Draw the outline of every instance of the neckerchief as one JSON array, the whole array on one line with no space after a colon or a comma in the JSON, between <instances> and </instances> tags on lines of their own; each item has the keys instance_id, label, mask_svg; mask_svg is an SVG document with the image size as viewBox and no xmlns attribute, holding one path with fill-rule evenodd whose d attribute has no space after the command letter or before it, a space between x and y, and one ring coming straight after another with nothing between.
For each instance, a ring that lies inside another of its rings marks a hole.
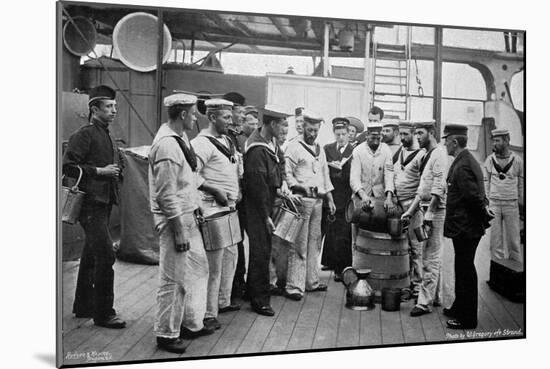
<instances>
[{"instance_id":1,"label":"neckerchief","mask_svg":"<svg viewBox=\"0 0 550 369\"><path fill-rule=\"evenodd\" d=\"M193 172L196 172L197 166L197 159L196 154L193 149L191 145L188 146L182 138L178 136L173 136L176 140L180 147L183 153L186 160L190 166Z\"/></svg>"},{"instance_id":2,"label":"neckerchief","mask_svg":"<svg viewBox=\"0 0 550 369\"><path fill-rule=\"evenodd\" d=\"M397 160L398 160L399 156L402 152L403 146L401 146L394 154L392 160L393 164L396 164Z\"/></svg>"},{"instance_id":3,"label":"neckerchief","mask_svg":"<svg viewBox=\"0 0 550 369\"><path fill-rule=\"evenodd\" d=\"M492 162L494 167L498 174L499 178L499 179L503 180L506 178L505 175L511 167L514 161L514 157L513 156L509 163L503 168L496 162L495 157L492 157Z\"/></svg>"},{"instance_id":4,"label":"neckerchief","mask_svg":"<svg viewBox=\"0 0 550 369\"><path fill-rule=\"evenodd\" d=\"M402 170L414 159L420 150L421 149L417 149L408 156L406 160L404 160L404 150L401 150L400 157L400 162Z\"/></svg>"},{"instance_id":5,"label":"neckerchief","mask_svg":"<svg viewBox=\"0 0 550 369\"><path fill-rule=\"evenodd\" d=\"M299 142L305 150L309 153L316 159L317 159L320 153L320 147L317 143L315 146L315 150L316 148L315 154L304 142L300 141Z\"/></svg>"},{"instance_id":6,"label":"neckerchief","mask_svg":"<svg viewBox=\"0 0 550 369\"><path fill-rule=\"evenodd\" d=\"M235 156L235 147L233 143L230 139L225 138L229 143L229 148L228 148L222 144L215 138L211 136L203 136L206 138L225 156L229 159L231 163L235 164L236 161ZM224 136L222 135L222 137L226 137Z\"/></svg>"},{"instance_id":7,"label":"neckerchief","mask_svg":"<svg viewBox=\"0 0 550 369\"><path fill-rule=\"evenodd\" d=\"M435 149L435 147L431 149L423 159L420 166L420 176L422 176L424 170L430 157L432 153Z\"/></svg>"}]
</instances>

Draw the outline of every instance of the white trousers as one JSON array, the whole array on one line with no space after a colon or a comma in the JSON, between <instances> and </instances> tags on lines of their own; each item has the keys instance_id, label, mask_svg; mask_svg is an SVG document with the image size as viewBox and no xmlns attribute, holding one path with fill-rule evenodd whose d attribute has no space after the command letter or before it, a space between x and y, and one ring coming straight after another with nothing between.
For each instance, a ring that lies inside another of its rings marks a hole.
<instances>
[{"instance_id":1,"label":"white trousers","mask_svg":"<svg viewBox=\"0 0 550 369\"><path fill-rule=\"evenodd\" d=\"M490 247L492 260L496 261L506 259L514 260L519 262L523 262L523 255L520 242L520 229L519 208L517 200L490 200L490 207L495 214L495 218L492 220L491 227Z\"/></svg>"}]
</instances>

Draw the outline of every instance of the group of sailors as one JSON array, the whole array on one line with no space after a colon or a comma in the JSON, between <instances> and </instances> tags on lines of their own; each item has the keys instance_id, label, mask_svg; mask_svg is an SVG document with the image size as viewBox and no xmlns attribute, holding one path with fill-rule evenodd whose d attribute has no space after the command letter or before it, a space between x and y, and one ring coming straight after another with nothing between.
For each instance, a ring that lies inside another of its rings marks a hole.
<instances>
[{"instance_id":1,"label":"group of sailors","mask_svg":"<svg viewBox=\"0 0 550 369\"><path fill-rule=\"evenodd\" d=\"M155 229L159 235L159 282L154 330L158 347L166 351L182 353L187 345L184 340L210 334L221 327L217 315L240 309L237 298L249 300L252 310L261 315L274 316L269 297L276 294L298 302L307 293L316 293L328 290L319 278L321 265L334 270L334 279L340 281L342 270L352 264L357 227L345 220L346 204L352 196L359 196L362 208L368 209L376 199L382 201L387 214L398 214L409 223L412 291L417 302L410 314L414 317L429 313L432 305L440 303L437 294L441 273L442 236L452 238L455 251L455 299L452 306L443 310L450 328L467 329L477 326L477 278L474 262L476 248L492 217L491 257L522 259L519 237L519 206L523 206L523 166L521 158L509 150L510 134L504 130L493 130L494 152L481 168L467 148L467 126L450 124L444 126L445 145L438 143L435 122L384 122L384 112L375 106L369 111L367 129L358 118L338 117L332 120L335 142L322 147L316 140L324 118L304 108L296 108L295 115L297 136L287 140L289 113L277 108L247 106L242 95L234 92L200 102L195 95L179 93L164 98L168 119L158 130L149 151L149 194ZM109 133L109 125L116 116L116 92L107 86L98 86L89 93L90 124L72 134L63 159L63 173L75 177L81 168L84 174L80 187L87 194L79 219L87 237L80 263L73 313L78 317L92 317L96 325L122 329L125 325L113 308L113 265L115 258L108 227L111 207L118 202L118 187L123 178L124 161ZM249 255L247 263L242 241L219 249L205 249L199 221L219 213L237 211L241 233L248 235ZM291 202L304 219L294 244L272 235L276 228L274 212L282 201ZM196 127L198 108L209 123L192 141L186 134ZM419 242L411 230L423 224L430 225L431 231L427 241Z\"/></svg>"}]
</instances>

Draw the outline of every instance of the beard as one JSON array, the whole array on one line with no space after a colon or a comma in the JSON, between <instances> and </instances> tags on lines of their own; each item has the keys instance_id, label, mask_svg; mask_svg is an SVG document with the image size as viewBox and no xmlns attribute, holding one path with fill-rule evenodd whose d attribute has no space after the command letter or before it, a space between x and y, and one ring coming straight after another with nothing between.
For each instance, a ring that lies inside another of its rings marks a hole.
<instances>
[{"instance_id":1,"label":"beard","mask_svg":"<svg viewBox=\"0 0 550 369\"><path fill-rule=\"evenodd\" d=\"M408 149L411 148L412 145L412 141L408 140L401 140L401 142L404 148Z\"/></svg>"},{"instance_id":2,"label":"beard","mask_svg":"<svg viewBox=\"0 0 550 369\"><path fill-rule=\"evenodd\" d=\"M304 136L304 141L309 145L313 145L315 142L316 137L308 136Z\"/></svg>"},{"instance_id":3,"label":"beard","mask_svg":"<svg viewBox=\"0 0 550 369\"><path fill-rule=\"evenodd\" d=\"M368 145L371 149L372 151L376 151L378 148L380 144L379 142L374 142L372 143L368 143Z\"/></svg>"}]
</instances>

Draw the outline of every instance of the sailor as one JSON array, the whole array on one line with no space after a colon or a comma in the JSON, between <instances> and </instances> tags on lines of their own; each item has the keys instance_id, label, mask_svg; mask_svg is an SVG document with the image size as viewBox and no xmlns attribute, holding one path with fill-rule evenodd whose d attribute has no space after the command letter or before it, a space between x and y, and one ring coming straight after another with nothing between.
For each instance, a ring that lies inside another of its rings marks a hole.
<instances>
[{"instance_id":1,"label":"sailor","mask_svg":"<svg viewBox=\"0 0 550 369\"><path fill-rule=\"evenodd\" d=\"M394 164L397 160L398 155L397 152L401 147L401 142L399 132L400 134L399 126L398 122L393 121L389 122L383 124L382 133L382 142L386 143L390 148L394 156L392 160Z\"/></svg>"},{"instance_id":2,"label":"sailor","mask_svg":"<svg viewBox=\"0 0 550 369\"><path fill-rule=\"evenodd\" d=\"M244 122L248 114L247 111L253 113L253 109L245 107L246 98L238 92L229 92L222 98L233 103L232 112L232 122L228 125L227 135L232 141L235 146L237 151L236 155L239 163L239 177L242 181L244 166L243 160L244 147L246 140L250 134L247 134L249 128L244 126ZM238 255L237 264L233 281L232 295L232 300L245 296L245 279L246 269L245 250L243 241L237 244ZM244 236L247 223L246 209L244 205L244 201L237 202L237 209L239 216L239 221L241 228L241 237L244 241ZM245 195L243 190L243 184L240 182L241 194L243 200Z\"/></svg>"},{"instance_id":3,"label":"sailor","mask_svg":"<svg viewBox=\"0 0 550 369\"><path fill-rule=\"evenodd\" d=\"M476 250L480 240L489 224L492 215L487 205L483 181L483 175L480 165L466 147L467 141L467 125L447 124L444 129L444 135L446 150L454 159L446 177L448 186L447 205L447 215L444 225L444 235L452 239L455 253L454 267L455 273L455 299L450 309L444 309L443 313L453 319L447 320L447 327L453 329L474 329L477 325L478 295L478 283L476 270L474 262Z\"/></svg>"},{"instance_id":4,"label":"sailor","mask_svg":"<svg viewBox=\"0 0 550 369\"><path fill-rule=\"evenodd\" d=\"M446 199L447 190L445 181L448 168L447 152L443 146L439 145L435 137L435 122L415 122L415 133L418 139L419 146L427 151L420 166L420 182L414 200L406 212L402 215L402 219L411 219L420 205L424 213L424 223L429 229L429 237L423 245L422 256L422 281L416 305L410 312L411 316L417 317L431 312L430 306L436 301L437 287L440 282L441 259L443 236L443 224L445 219Z\"/></svg>"},{"instance_id":5,"label":"sailor","mask_svg":"<svg viewBox=\"0 0 550 369\"><path fill-rule=\"evenodd\" d=\"M209 99L205 103L207 109L206 114L209 121L209 126L200 132L191 142L197 156L197 171L204 180L200 188L202 196L202 214L205 218L218 213L236 211L236 205L241 199L239 183L238 160L236 148L227 134L228 127L232 120L232 102L221 99ZM219 328L218 313L223 313L240 309L240 305L231 303L231 293L238 256L237 244L226 247L206 251L209 268L209 275L207 295L207 307L204 322L206 326Z\"/></svg>"},{"instance_id":6,"label":"sailor","mask_svg":"<svg viewBox=\"0 0 550 369\"><path fill-rule=\"evenodd\" d=\"M295 242L289 250L287 276L285 291L285 296L290 299L298 301L303 297L304 292L326 291L328 286L319 282L319 255L321 248L321 220L323 198L327 201L330 212L333 216L336 210L331 192L333 188L330 178L324 150L315 142L323 119L314 113L303 111L304 131L302 137L290 142L285 152L286 179L288 186L294 194L302 196L301 203L299 210L305 220Z\"/></svg>"},{"instance_id":7,"label":"sailor","mask_svg":"<svg viewBox=\"0 0 550 369\"><path fill-rule=\"evenodd\" d=\"M396 211L396 207L393 200L394 194L394 170L392 162L392 154L390 149L385 143L381 143L381 136L382 124L378 123L371 123L367 128L366 141L358 145L353 152L350 173L350 186L353 194L357 196L361 199L361 205L364 209L370 207L375 198L379 199L384 201L384 209L390 214ZM357 232L357 225L352 223L352 244L355 244Z\"/></svg>"},{"instance_id":8,"label":"sailor","mask_svg":"<svg viewBox=\"0 0 550 369\"><path fill-rule=\"evenodd\" d=\"M247 292L253 310L260 315L272 316L275 314L270 304L270 276L269 265L271 256L272 234L275 228L271 215L277 191L282 186L282 179L278 153L280 149L276 141L280 134L282 127L289 126L286 118L290 115L276 110L262 109L262 126L253 132L246 143L244 155L245 159L244 180L245 191L247 195L244 200L248 217L247 231L249 238L249 264L247 280Z\"/></svg>"},{"instance_id":9,"label":"sailor","mask_svg":"<svg viewBox=\"0 0 550 369\"><path fill-rule=\"evenodd\" d=\"M384 116L384 111L380 108L376 106L372 106L368 114L368 121L369 125L374 124L380 123L383 120ZM368 133L367 131L366 131L361 134L358 135L356 139L358 145L365 141L366 141Z\"/></svg>"},{"instance_id":10,"label":"sailor","mask_svg":"<svg viewBox=\"0 0 550 369\"><path fill-rule=\"evenodd\" d=\"M199 208L201 201L198 188L202 180L196 173L197 159L185 132L193 129L196 121L196 96L184 94L175 94L166 97L163 102L168 111L168 122L161 125L154 139L148 156L149 162L149 193L155 228L159 235L159 267L160 283L157 294L157 309L154 330L159 348L170 352L183 353L188 344L181 338L193 338L213 333L214 329L203 326L203 322L206 306L206 291L208 279L208 262L205 252L195 213Z\"/></svg>"},{"instance_id":11,"label":"sailor","mask_svg":"<svg viewBox=\"0 0 550 369\"><path fill-rule=\"evenodd\" d=\"M243 135L239 139L242 143L241 147L245 148L244 147L245 142L250 136L253 131L257 128L259 124L258 115L258 109L255 107L250 105L245 107L244 112L244 119L242 129Z\"/></svg>"},{"instance_id":12,"label":"sailor","mask_svg":"<svg viewBox=\"0 0 550 369\"><path fill-rule=\"evenodd\" d=\"M296 135L293 136L288 139L284 146L282 146L284 152L289 143L299 139L304 136L303 135L303 129L304 121L303 114L304 108L302 107L298 107L296 108L295 109L295 116L294 114L295 127Z\"/></svg>"},{"instance_id":13,"label":"sailor","mask_svg":"<svg viewBox=\"0 0 550 369\"><path fill-rule=\"evenodd\" d=\"M344 117L337 117L332 120L335 142L324 146L324 149L329 168L329 176L334 188L332 194L336 210L333 216L328 215L327 229L327 233L324 239L321 264L329 267L334 270L334 277L335 281L340 281L342 270L352 264L351 241L351 225L345 221L345 209L347 203L351 197L350 176L351 158L353 151L353 147L349 142L349 119Z\"/></svg>"},{"instance_id":14,"label":"sailor","mask_svg":"<svg viewBox=\"0 0 550 369\"><path fill-rule=\"evenodd\" d=\"M491 209L495 214L495 218L492 222L490 244L492 260L496 261L507 259L523 262L523 256L520 241L520 209L523 214L524 202L524 185L523 162L520 156L510 150L510 135L507 129L494 129L492 133L494 152L487 157L483 167L484 171L485 191L489 199Z\"/></svg>"},{"instance_id":15,"label":"sailor","mask_svg":"<svg viewBox=\"0 0 550 369\"><path fill-rule=\"evenodd\" d=\"M123 161L115 142L110 135L109 126L116 116L116 92L108 86L100 85L90 90L88 104L90 122L71 135L63 159L63 174L77 179L81 168L83 175L79 188L86 193L78 220L85 232L85 242L80 261L73 311L77 318L93 318L95 325L110 328L125 328L125 322L117 317L113 308L114 294L113 289L115 253L113 249L113 244L109 231L109 219L113 205L119 202L119 184L122 179Z\"/></svg>"},{"instance_id":16,"label":"sailor","mask_svg":"<svg viewBox=\"0 0 550 369\"><path fill-rule=\"evenodd\" d=\"M357 136L364 132L364 124L359 119L354 117L349 116L345 118L351 123L348 125L349 139L349 143L354 147L358 144L357 140Z\"/></svg>"},{"instance_id":17,"label":"sailor","mask_svg":"<svg viewBox=\"0 0 550 369\"><path fill-rule=\"evenodd\" d=\"M397 152L397 160L393 159L395 176L394 182L395 188L395 194L399 205L403 211L407 211L411 205L416 195L420 181L420 170L425 151L419 148L414 137L414 125L408 121L401 121L399 124L399 135L402 145ZM423 224L422 211L416 211L410 220L408 228L408 237L409 243L411 290L414 297L418 296L422 280L422 243L418 241L414 233L414 229L419 227Z\"/></svg>"}]
</instances>

